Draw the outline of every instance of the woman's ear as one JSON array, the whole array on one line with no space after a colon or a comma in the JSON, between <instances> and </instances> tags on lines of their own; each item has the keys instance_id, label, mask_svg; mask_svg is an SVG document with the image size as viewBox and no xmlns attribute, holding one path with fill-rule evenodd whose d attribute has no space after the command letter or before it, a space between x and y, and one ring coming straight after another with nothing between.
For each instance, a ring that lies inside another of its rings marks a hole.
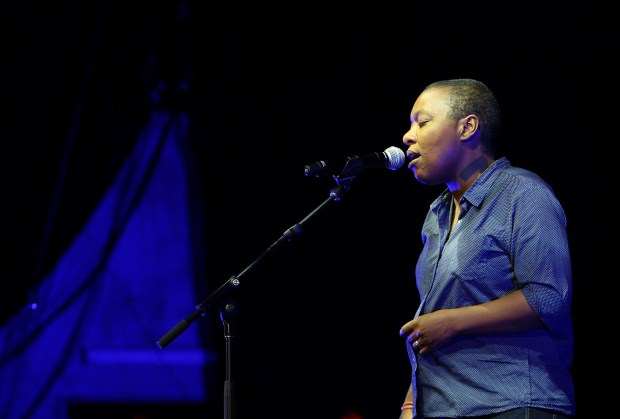
<instances>
[{"instance_id":1,"label":"woman's ear","mask_svg":"<svg viewBox=\"0 0 620 419\"><path fill-rule=\"evenodd\" d=\"M472 114L463 118L459 121L459 125L461 125L460 136L461 134L461 140L467 140L473 136L478 130L479 126L479 120L477 116Z\"/></svg>"}]
</instances>

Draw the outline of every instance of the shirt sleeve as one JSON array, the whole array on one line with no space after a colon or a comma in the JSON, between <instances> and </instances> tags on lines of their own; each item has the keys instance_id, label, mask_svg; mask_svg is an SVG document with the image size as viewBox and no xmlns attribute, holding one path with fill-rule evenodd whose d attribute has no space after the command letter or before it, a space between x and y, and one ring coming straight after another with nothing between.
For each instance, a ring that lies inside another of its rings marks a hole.
<instances>
[{"instance_id":1,"label":"shirt sleeve","mask_svg":"<svg viewBox=\"0 0 620 419\"><path fill-rule=\"evenodd\" d=\"M526 299L550 333L562 336L567 332L566 317L570 318L570 307L572 296L572 273L565 212L551 190L543 185L529 183L519 188L519 193L515 194L512 240L514 260L514 271L518 287L522 289Z\"/></svg>"}]
</instances>

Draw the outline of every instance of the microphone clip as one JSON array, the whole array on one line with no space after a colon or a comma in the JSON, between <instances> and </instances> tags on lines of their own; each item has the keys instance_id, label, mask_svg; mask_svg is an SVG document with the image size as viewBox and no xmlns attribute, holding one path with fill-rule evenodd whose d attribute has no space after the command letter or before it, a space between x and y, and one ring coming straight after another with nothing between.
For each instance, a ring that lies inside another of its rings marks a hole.
<instances>
[{"instance_id":1,"label":"microphone clip","mask_svg":"<svg viewBox=\"0 0 620 419\"><path fill-rule=\"evenodd\" d=\"M360 174L365 170L365 164L362 158L356 156L347 157L347 160L340 174L336 175L333 175L333 177L336 181L337 185L347 179L351 179Z\"/></svg>"}]
</instances>

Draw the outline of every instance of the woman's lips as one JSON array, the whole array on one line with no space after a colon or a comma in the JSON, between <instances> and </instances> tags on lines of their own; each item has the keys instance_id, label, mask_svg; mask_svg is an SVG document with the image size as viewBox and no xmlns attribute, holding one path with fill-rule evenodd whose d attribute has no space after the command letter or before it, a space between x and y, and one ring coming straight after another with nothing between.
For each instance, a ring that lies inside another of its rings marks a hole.
<instances>
[{"instance_id":1,"label":"woman's lips","mask_svg":"<svg viewBox=\"0 0 620 419\"><path fill-rule=\"evenodd\" d=\"M415 167L416 163L419 159L420 156L421 155L412 153L407 156L412 159L411 160L408 164L407 166L409 169L413 169Z\"/></svg>"}]
</instances>

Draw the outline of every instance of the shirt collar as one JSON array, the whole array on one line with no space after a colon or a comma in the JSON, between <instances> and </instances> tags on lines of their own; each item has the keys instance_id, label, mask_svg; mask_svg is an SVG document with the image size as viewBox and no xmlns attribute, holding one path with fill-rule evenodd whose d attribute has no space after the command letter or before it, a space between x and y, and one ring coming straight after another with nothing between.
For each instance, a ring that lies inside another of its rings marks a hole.
<instances>
[{"instance_id":1,"label":"shirt collar","mask_svg":"<svg viewBox=\"0 0 620 419\"><path fill-rule=\"evenodd\" d=\"M481 174L467 190L461 199L461 203L467 207L468 210L471 205L476 207L480 206L488 192L488 184L493 183L498 176L499 172L511 166L509 160L505 157L501 157L493 162L490 166L485 169ZM437 199L432 203L430 207L433 212L437 212L440 206L451 205L452 196L449 190L445 189Z\"/></svg>"}]
</instances>

